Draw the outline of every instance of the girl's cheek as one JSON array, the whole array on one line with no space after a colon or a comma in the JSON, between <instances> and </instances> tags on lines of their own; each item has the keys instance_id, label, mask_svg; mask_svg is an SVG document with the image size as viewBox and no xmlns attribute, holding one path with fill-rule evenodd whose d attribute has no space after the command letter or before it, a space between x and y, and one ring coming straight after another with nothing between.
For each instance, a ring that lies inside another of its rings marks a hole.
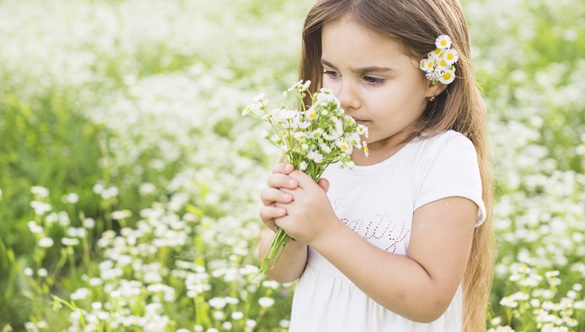
<instances>
[{"instance_id":1,"label":"girl's cheek","mask_svg":"<svg viewBox=\"0 0 585 332\"><path fill-rule=\"evenodd\" d=\"M336 89L338 84L337 80L333 80L332 78L327 75L324 75L323 78L323 87L325 88L332 89L335 95L338 91Z\"/></svg>"}]
</instances>

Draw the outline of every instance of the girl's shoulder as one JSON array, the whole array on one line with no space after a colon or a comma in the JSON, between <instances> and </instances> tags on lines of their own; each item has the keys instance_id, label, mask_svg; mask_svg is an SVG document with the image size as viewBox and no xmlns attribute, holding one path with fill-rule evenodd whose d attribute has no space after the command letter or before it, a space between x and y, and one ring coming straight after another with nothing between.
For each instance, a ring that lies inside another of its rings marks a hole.
<instances>
[{"instance_id":1,"label":"girl's shoulder","mask_svg":"<svg viewBox=\"0 0 585 332\"><path fill-rule=\"evenodd\" d=\"M465 149L471 149L476 150L471 140L464 135L456 131L452 130L448 130L437 134L430 136L424 133L412 143L416 144L420 148L428 151L431 150L458 149L460 148Z\"/></svg>"},{"instance_id":2,"label":"girl's shoulder","mask_svg":"<svg viewBox=\"0 0 585 332\"><path fill-rule=\"evenodd\" d=\"M477 159L475 147L469 138L462 134L453 130L448 130L432 136L423 134L413 142L413 147L416 152L414 153L422 160L435 160L438 158L446 158L452 160L458 160L461 158L466 158Z\"/></svg>"}]
</instances>

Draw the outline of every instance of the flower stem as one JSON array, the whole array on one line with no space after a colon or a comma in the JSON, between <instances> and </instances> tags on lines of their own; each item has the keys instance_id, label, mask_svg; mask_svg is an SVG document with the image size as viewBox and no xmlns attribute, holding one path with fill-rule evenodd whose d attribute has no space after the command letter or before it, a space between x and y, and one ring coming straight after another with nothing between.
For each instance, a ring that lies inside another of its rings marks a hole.
<instances>
[{"instance_id":1,"label":"flower stem","mask_svg":"<svg viewBox=\"0 0 585 332\"><path fill-rule=\"evenodd\" d=\"M278 227L276 233L275 237L272 241L270 246L261 263L260 270L257 275L261 274L265 275L273 268L283 252L290 238L282 228Z\"/></svg>"}]
</instances>

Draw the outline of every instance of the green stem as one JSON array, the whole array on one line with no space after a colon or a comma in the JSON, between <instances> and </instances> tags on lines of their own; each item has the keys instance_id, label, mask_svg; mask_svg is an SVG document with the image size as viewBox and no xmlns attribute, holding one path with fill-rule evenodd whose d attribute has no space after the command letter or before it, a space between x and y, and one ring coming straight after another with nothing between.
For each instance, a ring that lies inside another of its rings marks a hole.
<instances>
[{"instance_id":1,"label":"green stem","mask_svg":"<svg viewBox=\"0 0 585 332\"><path fill-rule=\"evenodd\" d=\"M278 227L276 234L270 245L270 246L265 256L262 260L259 272L253 277L254 280L259 274L265 275L271 270L273 269L281 255L284 250L287 243L290 238L282 228Z\"/></svg>"}]
</instances>

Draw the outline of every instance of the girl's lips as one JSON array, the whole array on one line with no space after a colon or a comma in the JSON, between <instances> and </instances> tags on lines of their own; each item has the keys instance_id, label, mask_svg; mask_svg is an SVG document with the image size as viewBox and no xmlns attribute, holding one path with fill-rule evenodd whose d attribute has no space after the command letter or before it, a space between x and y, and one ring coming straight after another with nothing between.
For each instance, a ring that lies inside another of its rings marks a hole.
<instances>
[{"instance_id":1,"label":"girl's lips","mask_svg":"<svg viewBox=\"0 0 585 332\"><path fill-rule=\"evenodd\" d=\"M365 123L366 122L368 121L366 120L361 119L354 117L352 117L356 123L361 124Z\"/></svg>"}]
</instances>

